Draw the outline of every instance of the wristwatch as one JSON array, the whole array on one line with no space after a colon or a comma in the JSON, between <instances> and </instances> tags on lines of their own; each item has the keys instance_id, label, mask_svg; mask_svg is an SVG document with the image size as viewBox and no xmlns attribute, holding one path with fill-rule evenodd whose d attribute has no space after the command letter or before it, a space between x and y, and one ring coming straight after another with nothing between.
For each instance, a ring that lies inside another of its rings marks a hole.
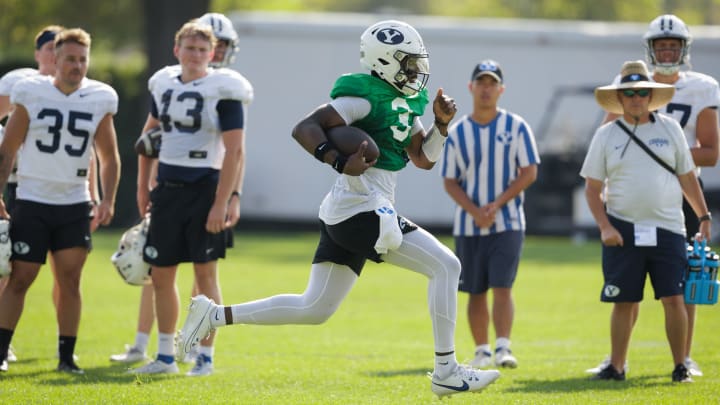
<instances>
[{"instance_id":1,"label":"wristwatch","mask_svg":"<svg viewBox=\"0 0 720 405\"><path fill-rule=\"evenodd\" d=\"M712 221L712 218L711 213L708 212L708 213L698 218L698 222L701 223L704 221Z\"/></svg>"}]
</instances>

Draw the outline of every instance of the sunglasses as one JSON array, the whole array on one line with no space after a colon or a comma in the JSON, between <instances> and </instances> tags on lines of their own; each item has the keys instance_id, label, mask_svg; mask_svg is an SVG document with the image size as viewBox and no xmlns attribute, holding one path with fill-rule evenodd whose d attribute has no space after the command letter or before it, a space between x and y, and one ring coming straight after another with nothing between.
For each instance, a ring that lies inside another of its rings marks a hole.
<instances>
[{"instance_id":1,"label":"sunglasses","mask_svg":"<svg viewBox=\"0 0 720 405\"><path fill-rule=\"evenodd\" d=\"M650 92L650 89L639 89L635 90L631 89L624 89L623 91L622 89L622 94L626 97L631 98L635 96L636 95L640 97L645 97L649 96Z\"/></svg>"}]
</instances>

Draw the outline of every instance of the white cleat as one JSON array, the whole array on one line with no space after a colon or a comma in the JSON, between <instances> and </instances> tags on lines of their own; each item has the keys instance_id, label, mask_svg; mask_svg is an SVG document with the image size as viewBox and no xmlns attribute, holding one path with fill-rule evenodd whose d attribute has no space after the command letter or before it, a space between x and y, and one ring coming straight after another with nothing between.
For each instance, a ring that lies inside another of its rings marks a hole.
<instances>
[{"instance_id":1,"label":"white cleat","mask_svg":"<svg viewBox=\"0 0 720 405\"><path fill-rule=\"evenodd\" d=\"M609 354L597 367L586 369L585 372L589 374L597 374L599 373L607 367L611 362L611 358ZM624 365L624 370L623 370L626 374L629 370L629 366L627 360Z\"/></svg>"},{"instance_id":2,"label":"white cleat","mask_svg":"<svg viewBox=\"0 0 720 405\"><path fill-rule=\"evenodd\" d=\"M191 370L186 373L187 376L205 376L209 375L213 373L213 366L212 359L208 357L198 353L196 360L195 366Z\"/></svg>"},{"instance_id":3,"label":"white cleat","mask_svg":"<svg viewBox=\"0 0 720 405\"><path fill-rule=\"evenodd\" d=\"M495 365L499 367L512 368L517 368L517 360L512 354L511 349L503 347L496 349L495 356Z\"/></svg>"},{"instance_id":4,"label":"white cleat","mask_svg":"<svg viewBox=\"0 0 720 405\"><path fill-rule=\"evenodd\" d=\"M684 362L684 364L687 369L690 376L703 376L703 372L700 369L698 364L693 360L689 357L687 357Z\"/></svg>"},{"instance_id":5,"label":"white cleat","mask_svg":"<svg viewBox=\"0 0 720 405\"><path fill-rule=\"evenodd\" d=\"M492 356L490 352L479 352L475 357L469 364L472 368L481 369L486 368L492 365Z\"/></svg>"},{"instance_id":6,"label":"white cleat","mask_svg":"<svg viewBox=\"0 0 720 405\"><path fill-rule=\"evenodd\" d=\"M185 322L182 328L178 333L175 340L176 348L176 355L178 360L182 361L187 354L203 339L209 335L214 329L210 322L211 313L217 306L212 299L207 298L205 295L199 295L191 299L191 303L188 309L188 314Z\"/></svg>"},{"instance_id":7,"label":"white cleat","mask_svg":"<svg viewBox=\"0 0 720 405\"><path fill-rule=\"evenodd\" d=\"M171 363L169 364L159 360L155 360L141 367L134 369L128 370L128 373L133 374L174 374L180 372L176 362Z\"/></svg>"},{"instance_id":8,"label":"white cleat","mask_svg":"<svg viewBox=\"0 0 720 405\"><path fill-rule=\"evenodd\" d=\"M435 374L431 375L432 382L431 387L432 392L441 397L466 392L479 392L499 378L500 372L496 370L477 370L465 365L458 364L451 374L447 377L443 379L438 378Z\"/></svg>"},{"instance_id":9,"label":"white cleat","mask_svg":"<svg viewBox=\"0 0 720 405\"><path fill-rule=\"evenodd\" d=\"M17 358L16 354L15 354L12 346L11 345L8 349L7 356L6 360L9 362L17 362Z\"/></svg>"},{"instance_id":10,"label":"white cleat","mask_svg":"<svg viewBox=\"0 0 720 405\"><path fill-rule=\"evenodd\" d=\"M110 357L111 362L125 363L127 364L134 363L145 360L147 357L144 351L139 349L134 346L125 345L126 350L124 353L112 355Z\"/></svg>"},{"instance_id":11,"label":"white cleat","mask_svg":"<svg viewBox=\"0 0 720 405\"><path fill-rule=\"evenodd\" d=\"M197 346L195 346L185 355L182 361L183 363L190 364L195 364L198 356L199 354L197 348Z\"/></svg>"}]
</instances>

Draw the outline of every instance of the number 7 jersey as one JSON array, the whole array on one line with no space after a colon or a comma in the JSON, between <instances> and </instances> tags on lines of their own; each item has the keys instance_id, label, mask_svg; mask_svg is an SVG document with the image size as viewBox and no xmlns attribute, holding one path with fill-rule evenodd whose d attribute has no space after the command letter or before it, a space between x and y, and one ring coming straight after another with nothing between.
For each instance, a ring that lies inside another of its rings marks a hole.
<instances>
[{"instance_id":1,"label":"number 7 jersey","mask_svg":"<svg viewBox=\"0 0 720 405\"><path fill-rule=\"evenodd\" d=\"M246 105L252 101L253 91L250 82L237 72L226 68L215 69L209 68L206 76L184 83L180 80L181 68L177 65L166 67L156 72L149 80L148 86L157 110L157 118L162 129L162 145L159 156L160 163L186 167L221 169L225 148L221 136L220 119L217 109L219 100L237 100Z\"/></svg>"},{"instance_id":2,"label":"number 7 jersey","mask_svg":"<svg viewBox=\"0 0 720 405\"><path fill-rule=\"evenodd\" d=\"M92 145L98 125L107 114L116 114L118 105L118 96L114 89L101 82L85 78L78 89L69 95L62 93L53 83L53 76L34 76L19 81L12 89L10 100L13 104L21 105L27 110L29 118L29 126L24 142L17 155L18 177L17 198L51 204L72 204L90 200L87 177Z\"/></svg>"}]
</instances>

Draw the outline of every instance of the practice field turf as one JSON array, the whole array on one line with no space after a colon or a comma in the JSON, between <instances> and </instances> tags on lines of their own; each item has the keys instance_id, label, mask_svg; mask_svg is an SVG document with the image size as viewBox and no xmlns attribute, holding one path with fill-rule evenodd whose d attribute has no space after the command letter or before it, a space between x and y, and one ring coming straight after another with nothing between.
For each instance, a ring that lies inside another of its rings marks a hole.
<instances>
[{"instance_id":1,"label":"practice field turf","mask_svg":"<svg viewBox=\"0 0 720 405\"><path fill-rule=\"evenodd\" d=\"M7 404L51 403L116 404L416 404L437 402L426 374L433 365L432 336L426 301L426 280L423 276L388 265L368 264L353 291L330 321L320 326L233 326L221 329L217 340L214 375L208 377L164 376L136 376L125 373L125 366L110 364L108 355L119 352L134 339L140 288L124 285L109 261L121 233L102 231L94 235L94 246L82 280L84 308L76 352L86 375L77 376L55 373L57 342L55 317L50 296L51 274L45 266L29 293L13 342L20 362L10 364L10 372L0 374L0 402ZM589 381L583 370L596 365L609 351L609 305L598 302L601 285L598 241L577 246L564 239L528 238L514 291L516 312L512 341L519 368L503 371L500 379L480 394L460 394L451 398L452 403L537 404L718 404L720 391L720 343L719 337L720 306L699 306L693 357L699 362L706 376L695 378L695 384L672 384L669 377L673 367L665 336L661 304L653 299L649 283L629 352L630 369L627 382ZM236 246L221 264L221 280L225 303L237 303L279 293L301 293L305 286L316 241L315 233L274 234L237 232ZM471 359L473 347L465 316L466 295L459 296L456 357L462 362ZM188 264L180 268L181 323L185 317L193 271ZM149 353L156 352L156 330L152 331ZM183 374L191 366L181 364Z\"/></svg>"}]
</instances>

